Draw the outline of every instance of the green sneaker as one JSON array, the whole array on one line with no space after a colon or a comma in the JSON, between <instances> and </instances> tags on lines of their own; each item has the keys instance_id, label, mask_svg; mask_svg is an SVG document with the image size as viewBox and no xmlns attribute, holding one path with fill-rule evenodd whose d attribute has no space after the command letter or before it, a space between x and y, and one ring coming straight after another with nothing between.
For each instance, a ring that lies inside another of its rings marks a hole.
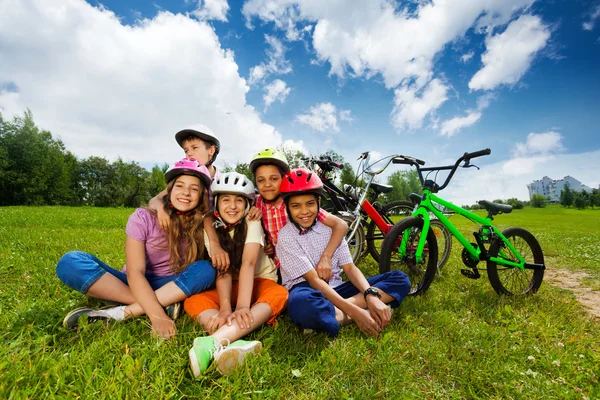
<instances>
[{"instance_id":1,"label":"green sneaker","mask_svg":"<svg viewBox=\"0 0 600 400\"><path fill-rule=\"evenodd\" d=\"M206 336L204 337L198 337L194 339L193 345L189 352L190 367L191 367L194 377L197 378L207 370L210 362L217 348L221 348L221 345L211 336Z\"/></svg>"},{"instance_id":2,"label":"green sneaker","mask_svg":"<svg viewBox=\"0 0 600 400\"><path fill-rule=\"evenodd\" d=\"M259 341L253 341L237 340L225 348L220 349L216 351L214 357L217 368L222 374L227 375L235 369L243 364L246 356L249 354L258 354L262 349L262 343Z\"/></svg>"},{"instance_id":3,"label":"green sneaker","mask_svg":"<svg viewBox=\"0 0 600 400\"><path fill-rule=\"evenodd\" d=\"M85 307L81 307L73 310L68 313L63 320L62 326L68 329L73 329L78 327L78 322L80 317L86 315L90 312L94 311L94 309Z\"/></svg>"}]
</instances>

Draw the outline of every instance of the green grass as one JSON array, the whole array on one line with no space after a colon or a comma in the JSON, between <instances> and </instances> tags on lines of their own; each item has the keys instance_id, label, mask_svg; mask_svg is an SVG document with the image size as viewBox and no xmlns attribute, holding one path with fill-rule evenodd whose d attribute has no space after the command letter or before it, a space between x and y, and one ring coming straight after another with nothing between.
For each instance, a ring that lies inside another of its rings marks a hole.
<instances>
[{"instance_id":1,"label":"green grass","mask_svg":"<svg viewBox=\"0 0 600 400\"><path fill-rule=\"evenodd\" d=\"M53 207L0 207L0 319L2 345L0 349L0 398L298 398L302 399L425 398L600 398L600 344L598 340L599 322L590 318L571 293L544 283L536 295L523 298L498 297L485 277L475 281L460 276L460 252L456 240L451 259L424 297L406 299L393 316L392 323L378 339L367 338L356 327L345 327L335 340L322 334L304 335L283 315L276 329L265 327L249 336L263 342L264 351L226 378L212 368L199 382L192 379L186 355L194 337L204 334L187 316L177 322L178 336L171 342L152 337L147 319L141 318L125 323L83 325L79 331L66 331L60 324L65 314L74 307L99 304L65 287L55 276L55 262L67 251L77 249L93 253L114 267L124 264L124 227L131 210ZM550 207L543 209L528 208L495 218L499 227L522 226L536 235L544 250L548 267L582 270L590 274L588 285L599 287L600 211ZM378 272L376 264L369 258L360 265L369 275ZM451 219L465 234L474 230L458 216Z\"/></svg>"}]
</instances>

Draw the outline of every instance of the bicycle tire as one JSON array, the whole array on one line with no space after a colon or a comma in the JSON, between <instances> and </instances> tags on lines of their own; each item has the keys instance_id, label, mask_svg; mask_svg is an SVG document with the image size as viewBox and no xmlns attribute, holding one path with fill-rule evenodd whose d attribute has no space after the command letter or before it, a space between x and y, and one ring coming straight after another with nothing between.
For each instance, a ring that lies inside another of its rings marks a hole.
<instances>
[{"instance_id":1,"label":"bicycle tire","mask_svg":"<svg viewBox=\"0 0 600 400\"><path fill-rule=\"evenodd\" d=\"M411 216L414 209L412 201L402 200L393 201L383 206L380 214L388 224L393 225L403 219ZM368 251L376 262L379 262L380 252L385 235L379 228L373 220L371 220L368 227L367 232L366 239Z\"/></svg>"},{"instance_id":2,"label":"bicycle tire","mask_svg":"<svg viewBox=\"0 0 600 400\"><path fill-rule=\"evenodd\" d=\"M487 261L488 280L498 295L512 295L535 294L540 287L543 279L544 270L521 269L507 266L500 266L496 263L491 261ZM539 264L544 264L544 258L542 249L538 242L532 234L523 228L511 227L502 232L520 254L524 257L527 262ZM497 237L492 243L488 252L491 257L498 257L502 250L503 257L514 262L518 262L517 258L507 247L501 238ZM515 284L519 286L515 288L510 285Z\"/></svg>"},{"instance_id":3,"label":"bicycle tire","mask_svg":"<svg viewBox=\"0 0 600 400\"><path fill-rule=\"evenodd\" d=\"M437 265L438 271L441 271L448 260L450 256L452 248L452 235L448 229L440 220L436 219L431 219L430 223L430 227L434 232L438 246L438 260Z\"/></svg>"},{"instance_id":4,"label":"bicycle tire","mask_svg":"<svg viewBox=\"0 0 600 400\"><path fill-rule=\"evenodd\" d=\"M356 265L359 259L362 257L363 253L362 249L365 241L364 236L364 230L361 224L355 232L353 237L348 237L351 233L350 228L345 238L348 244L349 249L352 256L353 262ZM355 220L352 217L336 215L340 218L345 221L348 225L349 228Z\"/></svg>"},{"instance_id":5,"label":"bicycle tire","mask_svg":"<svg viewBox=\"0 0 600 400\"><path fill-rule=\"evenodd\" d=\"M435 235L432 229L428 230L425 249L423 253L423 259L418 265L414 259L417 245L419 240L423 225L423 220L416 217L409 217L395 224L383 241L379 265L381 273L389 272L391 269L403 271L407 274L411 283L411 288L408 294L410 296L421 295L425 293L433 281L435 277L437 269L437 243ZM407 255L401 258L398 251L398 247L405 232L408 232L409 236Z\"/></svg>"}]
</instances>

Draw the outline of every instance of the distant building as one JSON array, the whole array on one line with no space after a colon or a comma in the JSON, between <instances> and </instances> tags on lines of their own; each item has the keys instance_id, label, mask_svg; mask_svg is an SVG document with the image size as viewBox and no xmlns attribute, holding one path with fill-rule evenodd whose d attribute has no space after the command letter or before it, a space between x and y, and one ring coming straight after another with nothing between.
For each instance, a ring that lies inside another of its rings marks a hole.
<instances>
[{"instance_id":1,"label":"distant building","mask_svg":"<svg viewBox=\"0 0 600 400\"><path fill-rule=\"evenodd\" d=\"M546 176L545 176L540 180L536 180L527 185L529 192L530 199L535 194L539 194L549 198L551 202L559 202L561 193L564 189L565 185L568 184L571 190L579 192L584 190L589 193L593 190L576 179L570 176L566 176L560 180L554 180Z\"/></svg>"}]
</instances>

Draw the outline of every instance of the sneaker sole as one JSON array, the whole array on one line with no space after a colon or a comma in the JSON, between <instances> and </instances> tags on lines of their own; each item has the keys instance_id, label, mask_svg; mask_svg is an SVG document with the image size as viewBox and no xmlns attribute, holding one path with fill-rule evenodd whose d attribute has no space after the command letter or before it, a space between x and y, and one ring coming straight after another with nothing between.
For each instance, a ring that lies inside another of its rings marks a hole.
<instances>
[{"instance_id":1,"label":"sneaker sole","mask_svg":"<svg viewBox=\"0 0 600 400\"><path fill-rule=\"evenodd\" d=\"M229 348L227 350L220 354L218 360L216 360L217 369L224 375L228 375L235 369L244 363L246 355L250 354L255 355L259 353L262 349L262 343L257 341L244 346Z\"/></svg>"},{"instance_id":2,"label":"sneaker sole","mask_svg":"<svg viewBox=\"0 0 600 400\"><path fill-rule=\"evenodd\" d=\"M88 312L94 311L93 309L86 307L79 307L69 312L64 318L62 324L64 328L68 329L72 329L78 326L78 323L74 324L73 326L69 326L69 319L74 315L80 312L81 311L90 311ZM76 321L78 322L79 317Z\"/></svg>"},{"instance_id":3,"label":"sneaker sole","mask_svg":"<svg viewBox=\"0 0 600 400\"><path fill-rule=\"evenodd\" d=\"M194 347L192 347L189 351L189 357L190 367L192 371L194 378L198 378L201 374L198 361L196 355L194 351ZM194 340L194 344L195 346L195 342Z\"/></svg>"}]
</instances>

